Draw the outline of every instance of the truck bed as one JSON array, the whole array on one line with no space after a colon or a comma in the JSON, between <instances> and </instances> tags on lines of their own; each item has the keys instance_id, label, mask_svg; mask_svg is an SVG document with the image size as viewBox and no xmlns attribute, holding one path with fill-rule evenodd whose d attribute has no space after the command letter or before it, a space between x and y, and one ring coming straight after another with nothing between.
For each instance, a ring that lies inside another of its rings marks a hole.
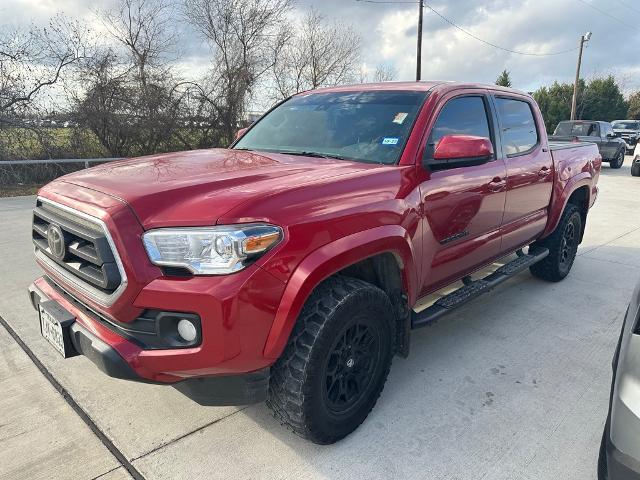
<instances>
[{"instance_id":1,"label":"truck bed","mask_svg":"<svg viewBox=\"0 0 640 480\"><path fill-rule=\"evenodd\" d=\"M573 137L566 137L566 141L564 137L556 137L549 141L549 147L551 151L553 151L571 148L582 146L591 145L595 145L595 142L579 141L577 142L573 141Z\"/></svg>"}]
</instances>

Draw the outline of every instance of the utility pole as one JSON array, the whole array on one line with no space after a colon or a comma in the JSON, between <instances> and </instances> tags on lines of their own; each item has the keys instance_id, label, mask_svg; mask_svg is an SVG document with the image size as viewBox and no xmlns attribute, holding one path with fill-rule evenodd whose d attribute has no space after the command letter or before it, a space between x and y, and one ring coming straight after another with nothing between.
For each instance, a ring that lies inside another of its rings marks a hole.
<instances>
[{"instance_id":1,"label":"utility pole","mask_svg":"<svg viewBox=\"0 0 640 480\"><path fill-rule=\"evenodd\" d=\"M584 44L590 40L592 33L588 32L581 36L580 39L579 53L577 66L575 79L573 92L571 112L571 120L575 120L576 118L577 95L577 91L580 73L581 64Z\"/></svg>"},{"instance_id":2,"label":"utility pole","mask_svg":"<svg viewBox=\"0 0 640 480\"><path fill-rule=\"evenodd\" d=\"M421 69L422 47L422 42L423 20L424 0L419 0L418 34L417 37L417 60L416 77L416 81L421 81Z\"/></svg>"}]
</instances>

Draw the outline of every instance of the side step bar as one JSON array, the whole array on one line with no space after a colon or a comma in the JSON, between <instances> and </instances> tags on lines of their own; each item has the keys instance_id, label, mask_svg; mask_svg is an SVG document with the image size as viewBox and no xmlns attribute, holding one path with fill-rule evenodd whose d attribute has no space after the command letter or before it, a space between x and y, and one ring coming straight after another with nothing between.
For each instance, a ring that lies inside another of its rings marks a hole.
<instances>
[{"instance_id":1,"label":"side step bar","mask_svg":"<svg viewBox=\"0 0 640 480\"><path fill-rule=\"evenodd\" d=\"M549 249L539 247L535 249L530 248L528 253L524 254L521 249L517 252L518 258L500 267L494 272L479 280L470 280L468 276L463 279L465 285L457 290L439 299L433 304L418 313L412 310L411 328L415 329L426 326L432 323L453 310L467 303L528 268L549 255Z\"/></svg>"}]
</instances>

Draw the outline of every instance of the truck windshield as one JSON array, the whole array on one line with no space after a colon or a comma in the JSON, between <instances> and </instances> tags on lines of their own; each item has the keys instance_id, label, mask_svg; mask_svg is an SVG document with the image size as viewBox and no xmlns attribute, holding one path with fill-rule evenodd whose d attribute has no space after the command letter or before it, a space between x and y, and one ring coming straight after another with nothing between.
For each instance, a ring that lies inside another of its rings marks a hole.
<instances>
[{"instance_id":1,"label":"truck windshield","mask_svg":"<svg viewBox=\"0 0 640 480\"><path fill-rule=\"evenodd\" d=\"M560 122L555 130L554 135L561 136L575 135L576 136L597 136L598 134L597 124L588 122Z\"/></svg>"},{"instance_id":2,"label":"truck windshield","mask_svg":"<svg viewBox=\"0 0 640 480\"><path fill-rule=\"evenodd\" d=\"M406 142L417 114L427 96L427 92L405 91L363 91L359 92L322 92L297 95L281 104L260 120L236 144L232 148L351 160L372 163L392 164L397 162Z\"/></svg>"},{"instance_id":3,"label":"truck windshield","mask_svg":"<svg viewBox=\"0 0 640 480\"><path fill-rule=\"evenodd\" d=\"M618 122L613 122L612 125L614 129L620 129L639 130L640 128L640 124L637 122L629 121L631 122L623 121L616 121Z\"/></svg>"}]
</instances>

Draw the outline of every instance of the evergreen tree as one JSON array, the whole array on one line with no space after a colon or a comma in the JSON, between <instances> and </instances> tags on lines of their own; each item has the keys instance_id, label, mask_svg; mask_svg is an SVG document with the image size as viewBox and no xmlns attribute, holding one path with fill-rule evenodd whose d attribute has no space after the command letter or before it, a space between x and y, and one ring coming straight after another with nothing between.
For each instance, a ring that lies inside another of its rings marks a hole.
<instances>
[{"instance_id":1,"label":"evergreen tree","mask_svg":"<svg viewBox=\"0 0 640 480\"><path fill-rule=\"evenodd\" d=\"M630 96L628 103L629 107L627 113L627 118L630 119L640 120L640 91L637 91Z\"/></svg>"},{"instance_id":2,"label":"evergreen tree","mask_svg":"<svg viewBox=\"0 0 640 480\"><path fill-rule=\"evenodd\" d=\"M495 84L500 86L507 87L511 87L512 83L510 78L510 74L508 70L504 69L502 73L500 74L496 80Z\"/></svg>"}]
</instances>

